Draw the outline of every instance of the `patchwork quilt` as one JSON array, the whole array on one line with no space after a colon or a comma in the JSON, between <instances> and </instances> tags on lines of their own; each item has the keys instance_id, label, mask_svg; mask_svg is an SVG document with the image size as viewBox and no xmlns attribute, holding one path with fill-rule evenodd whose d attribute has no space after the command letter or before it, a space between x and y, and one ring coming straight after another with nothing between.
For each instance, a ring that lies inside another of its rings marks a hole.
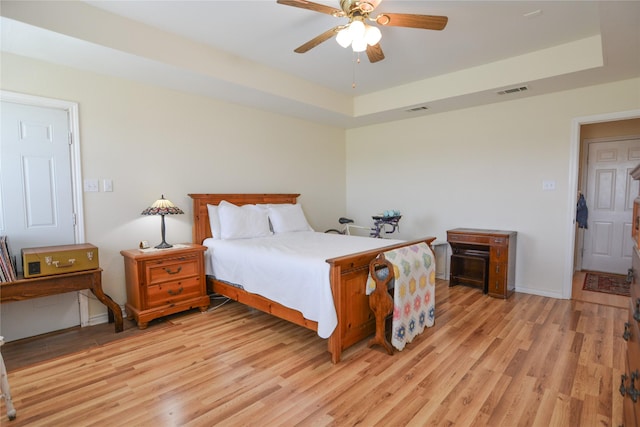
<instances>
[{"instance_id":1,"label":"patchwork quilt","mask_svg":"<svg viewBox=\"0 0 640 427\"><path fill-rule=\"evenodd\" d=\"M423 332L424 328L433 326L435 319L435 258L433 253L426 243L420 243L385 252L384 257L393 265L394 297L394 303L391 344L398 350L402 350L406 344L411 342L415 336ZM368 295L375 290L376 284L374 278L368 277L366 294Z\"/></svg>"}]
</instances>

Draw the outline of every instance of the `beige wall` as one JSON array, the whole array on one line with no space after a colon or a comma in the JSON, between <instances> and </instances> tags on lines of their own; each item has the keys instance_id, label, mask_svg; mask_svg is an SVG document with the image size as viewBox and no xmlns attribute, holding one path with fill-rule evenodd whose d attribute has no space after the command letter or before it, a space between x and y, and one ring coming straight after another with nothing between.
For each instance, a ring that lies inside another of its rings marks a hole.
<instances>
[{"instance_id":1,"label":"beige wall","mask_svg":"<svg viewBox=\"0 0 640 427\"><path fill-rule=\"evenodd\" d=\"M405 238L433 235L444 241L447 229L459 227L490 228L518 231L516 290L552 296L561 297L564 278L573 243L567 241L573 224L568 219L575 208L575 188L571 189L569 172L572 159L572 123L575 118L631 110L640 108L640 79L626 81L516 100L356 129L347 131L347 212L361 222L370 222L370 216L386 209L402 210L401 235ZM556 191L542 191L542 181L556 181Z\"/></svg>"},{"instance_id":2,"label":"beige wall","mask_svg":"<svg viewBox=\"0 0 640 427\"><path fill-rule=\"evenodd\" d=\"M191 208L187 192L299 192L312 226L322 230L336 224L335 218L346 213L362 224L371 224L370 216L389 208L402 210L401 238L433 235L444 240L447 229L461 226L517 230L518 234L517 290L559 297L571 247L567 239L574 202L570 202L571 124L575 118L640 108L639 79L516 100L345 131L201 97L45 63L3 53L1 89L79 102L83 178L112 178L115 192L84 193L86 240L100 247L105 289L121 305L125 300L123 267L119 250L134 247L140 240L159 241L159 218L139 216L141 210L163 193L186 211L187 215L167 217L167 239L172 243L191 240ZM556 191L542 191L542 180L556 181ZM102 305L92 303L90 316L104 314Z\"/></svg>"},{"instance_id":3,"label":"beige wall","mask_svg":"<svg viewBox=\"0 0 640 427\"><path fill-rule=\"evenodd\" d=\"M334 225L345 210L345 134L343 130L221 102L207 98L45 63L9 54L1 54L1 90L78 102L79 110L83 178L113 179L114 192L84 193L85 239L99 247L105 292L121 305L126 301L123 264L119 251L137 246L141 239L156 245L160 240L160 217L140 217L140 212L162 194L184 210L186 215L167 217L167 240L171 243L191 241L191 207L188 193L265 192L302 193L301 202L313 227L322 230ZM107 312L102 305L92 302L89 313L92 317Z\"/></svg>"}]
</instances>

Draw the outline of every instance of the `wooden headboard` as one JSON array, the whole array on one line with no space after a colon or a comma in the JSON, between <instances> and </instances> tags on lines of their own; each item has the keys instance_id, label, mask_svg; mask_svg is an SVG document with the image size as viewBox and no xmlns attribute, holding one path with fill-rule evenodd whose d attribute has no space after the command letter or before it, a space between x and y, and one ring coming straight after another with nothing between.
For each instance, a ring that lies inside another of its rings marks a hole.
<instances>
[{"instance_id":1,"label":"wooden headboard","mask_svg":"<svg viewBox=\"0 0 640 427\"><path fill-rule=\"evenodd\" d=\"M194 217L192 238L194 243L198 244L202 244L203 240L212 236L209 220L207 204L217 205L223 200L236 205L255 204L273 204L296 203L297 197L301 194L188 194L193 200L193 213Z\"/></svg>"}]
</instances>

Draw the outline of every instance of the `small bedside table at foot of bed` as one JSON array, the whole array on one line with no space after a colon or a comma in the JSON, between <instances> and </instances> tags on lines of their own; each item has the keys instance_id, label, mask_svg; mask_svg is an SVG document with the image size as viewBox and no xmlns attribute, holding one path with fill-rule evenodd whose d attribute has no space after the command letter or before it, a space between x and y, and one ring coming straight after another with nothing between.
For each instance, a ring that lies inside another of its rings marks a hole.
<instances>
[{"instance_id":1,"label":"small bedside table at foot of bed","mask_svg":"<svg viewBox=\"0 0 640 427\"><path fill-rule=\"evenodd\" d=\"M131 249L120 251L124 258L127 295L127 301L125 308L128 318L136 321L140 329L146 328L149 321L160 317L198 307L203 312L207 310L210 302L206 290L206 284L204 270L204 253L206 247L193 244L180 244L168 249L154 250Z\"/></svg>"}]
</instances>

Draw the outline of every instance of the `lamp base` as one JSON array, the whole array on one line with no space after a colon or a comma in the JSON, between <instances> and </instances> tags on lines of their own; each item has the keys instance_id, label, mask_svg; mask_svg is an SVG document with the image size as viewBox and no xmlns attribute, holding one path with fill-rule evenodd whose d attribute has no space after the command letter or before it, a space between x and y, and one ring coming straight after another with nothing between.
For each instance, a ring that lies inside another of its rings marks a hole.
<instances>
[{"instance_id":1,"label":"lamp base","mask_svg":"<svg viewBox=\"0 0 640 427\"><path fill-rule=\"evenodd\" d=\"M174 246L168 243L164 241L159 244L160 245L155 246L156 249L161 249L170 248Z\"/></svg>"}]
</instances>

